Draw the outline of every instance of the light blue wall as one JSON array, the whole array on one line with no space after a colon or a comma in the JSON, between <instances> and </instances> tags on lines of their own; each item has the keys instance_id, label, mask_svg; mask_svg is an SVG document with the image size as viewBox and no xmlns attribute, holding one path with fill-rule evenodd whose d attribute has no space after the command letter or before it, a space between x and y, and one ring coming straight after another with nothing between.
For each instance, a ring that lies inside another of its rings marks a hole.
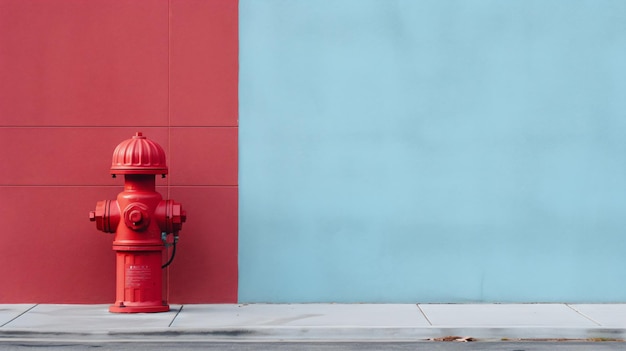
<instances>
[{"instance_id":1,"label":"light blue wall","mask_svg":"<svg viewBox=\"0 0 626 351\"><path fill-rule=\"evenodd\" d=\"M240 159L239 300L245 302L466 302L471 301L566 302L626 302L626 1L588 0L411 0L403 1L381 0L240 0Z\"/></svg>"}]
</instances>

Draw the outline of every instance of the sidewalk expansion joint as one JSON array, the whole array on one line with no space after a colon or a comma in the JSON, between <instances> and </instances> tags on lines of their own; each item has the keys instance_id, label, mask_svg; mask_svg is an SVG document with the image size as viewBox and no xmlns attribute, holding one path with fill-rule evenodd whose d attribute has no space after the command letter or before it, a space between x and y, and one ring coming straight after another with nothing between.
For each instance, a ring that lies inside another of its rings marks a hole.
<instances>
[{"instance_id":1,"label":"sidewalk expansion joint","mask_svg":"<svg viewBox=\"0 0 626 351\"><path fill-rule=\"evenodd\" d=\"M168 328L170 328L182 310L183 310L184 306L185 305L181 305L174 317L173 317L171 321L168 325Z\"/></svg>"},{"instance_id":2,"label":"sidewalk expansion joint","mask_svg":"<svg viewBox=\"0 0 626 351\"><path fill-rule=\"evenodd\" d=\"M569 304L566 303L565 305L574 311L581 316L599 326L602 326L602 324L588 316L583 313L579 311L575 308Z\"/></svg>"},{"instance_id":3,"label":"sidewalk expansion joint","mask_svg":"<svg viewBox=\"0 0 626 351\"><path fill-rule=\"evenodd\" d=\"M421 307L420 304L416 304L417 307L426 320L429 324L431 326L433 326L432 322L430 320L426 314Z\"/></svg>"},{"instance_id":4,"label":"sidewalk expansion joint","mask_svg":"<svg viewBox=\"0 0 626 351\"><path fill-rule=\"evenodd\" d=\"M29 308L18 315L7 322L1 325L0 324L0 328L1 328L9 324L19 318L23 315L27 313L40 304L35 304Z\"/></svg>"}]
</instances>

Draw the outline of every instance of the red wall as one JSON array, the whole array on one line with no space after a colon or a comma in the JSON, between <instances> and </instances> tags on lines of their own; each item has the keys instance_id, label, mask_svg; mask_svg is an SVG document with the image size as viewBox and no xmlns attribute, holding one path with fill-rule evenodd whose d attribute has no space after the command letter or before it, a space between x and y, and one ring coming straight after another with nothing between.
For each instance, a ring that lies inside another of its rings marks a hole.
<instances>
[{"instance_id":1,"label":"red wall","mask_svg":"<svg viewBox=\"0 0 626 351\"><path fill-rule=\"evenodd\" d=\"M157 179L157 188L163 195L182 203L189 217L183 228L175 260L166 273L169 299L172 303L236 302L237 298L237 167L238 109L237 102L238 46L237 0L160 0L156 1L64 0L0 0L0 216L0 266L4 268L0 290L0 303L105 303L114 301L114 253L111 248L112 236L98 231L87 215L98 200L113 199L122 188L123 178L112 179L108 174L113 148L139 131L163 146L167 153L170 173L166 179Z\"/></svg>"}]
</instances>

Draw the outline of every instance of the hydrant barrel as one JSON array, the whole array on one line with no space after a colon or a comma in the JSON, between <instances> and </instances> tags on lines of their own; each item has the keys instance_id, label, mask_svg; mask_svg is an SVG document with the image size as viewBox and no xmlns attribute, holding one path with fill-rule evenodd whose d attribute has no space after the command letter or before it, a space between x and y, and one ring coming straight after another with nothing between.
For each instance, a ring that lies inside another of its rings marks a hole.
<instances>
[{"instance_id":1,"label":"hydrant barrel","mask_svg":"<svg viewBox=\"0 0 626 351\"><path fill-rule=\"evenodd\" d=\"M172 200L164 200L156 190L154 177L158 174L166 175L168 171L164 152L160 145L148 139L139 132L135 136L120 143L114 150L110 173L124 175L124 190L118 195L116 200L105 200L97 202L95 211L89 212L89 220L95 222L98 230L108 233L114 233L113 249L116 253L116 300L108 311L125 313L146 312L164 312L170 309L163 295L162 269L167 235L174 234L176 240L183 224L186 220L186 212L182 209L182 205Z\"/></svg>"}]
</instances>

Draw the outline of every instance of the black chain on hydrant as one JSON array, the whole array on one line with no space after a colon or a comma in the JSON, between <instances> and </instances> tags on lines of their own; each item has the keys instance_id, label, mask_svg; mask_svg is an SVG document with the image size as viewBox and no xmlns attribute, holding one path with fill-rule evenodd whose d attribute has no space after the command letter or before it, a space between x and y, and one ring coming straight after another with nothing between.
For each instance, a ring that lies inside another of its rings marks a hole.
<instances>
[{"instance_id":1,"label":"black chain on hydrant","mask_svg":"<svg viewBox=\"0 0 626 351\"><path fill-rule=\"evenodd\" d=\"M178 235L176 235L175 234L173 243L171 245L173 247L171 256L170 257L168 261L163 265L160 267L163 269L169 266L172 262L175 256L176 252L176 246L178 239ZM162 236L165 243L165 246L168 247L169 245L167 245L166 240L167 235L166 233L162 233Z\"/></svg>"}]
</instances>

